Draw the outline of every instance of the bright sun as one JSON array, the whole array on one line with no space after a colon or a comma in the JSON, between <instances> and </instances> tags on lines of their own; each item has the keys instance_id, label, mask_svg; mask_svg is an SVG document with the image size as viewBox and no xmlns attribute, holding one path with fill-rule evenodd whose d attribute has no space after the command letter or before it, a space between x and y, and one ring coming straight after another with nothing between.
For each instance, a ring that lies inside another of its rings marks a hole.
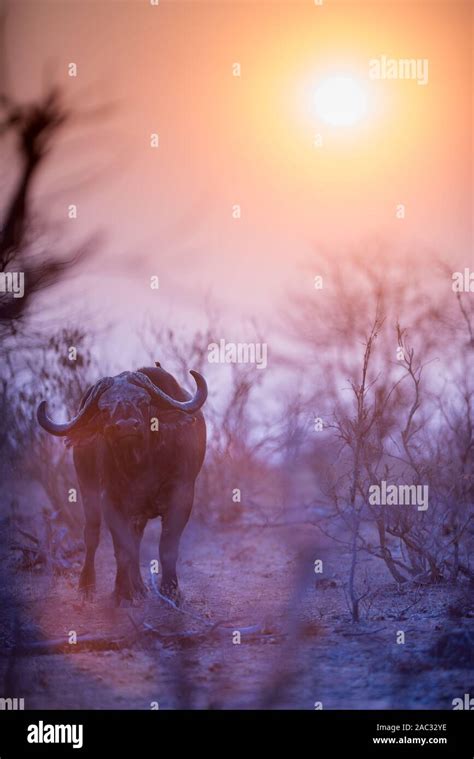
<instances>
[{"instance_id":1,"label":"bright sun","mask_svg":"<svg viewBox=\"0 0 474 759\"><path fill-rule=\"evenodd\" d=\"M323 81L317 90L315 96L316 111L321 119L334 126L350 126L360 120L365 114L367 107L367 96L365 91L354 79L344 76L333 76Z\"/></svg>"}]
</instances>

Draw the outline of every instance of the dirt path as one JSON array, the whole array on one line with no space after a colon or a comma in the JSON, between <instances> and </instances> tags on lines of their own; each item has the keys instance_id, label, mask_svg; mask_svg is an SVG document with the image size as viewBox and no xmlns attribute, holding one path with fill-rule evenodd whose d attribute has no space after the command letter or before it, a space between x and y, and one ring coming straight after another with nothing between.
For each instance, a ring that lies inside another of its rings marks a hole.
<instances>
[{"instance_id":1,"label":"dirt path","mask_svg":"<svg viewBox=\"0 0 474 759\"><path fill-rule=\"evenodd\" d=\"M182 708L315 708L315 702L322 702L323 708L451 708L452 699L474 690L473 669L457 667L428 653L436 641L449 631L474 631L473 619L467 613L446 622L446 608L454 593L448 587L397 589L379 568L380 586L374 590L368 617L359 626L350 624L341 580L346 560L311 527L207 529L193 522L185 533L181 552L180 575L185 611L199 616L199 620L170 608L153 594L135 607L114 609L109 603L116 568L109 536L104 531L97 561L98 593L93 604L81 605L76 589L79 565L63 576L51 578L43 574L17 573L23 611L19 611L17 592L8 602L8 589L4 586L3 646L11 644L16 609L21 617L21 640L64 639L65 647L60 653L3 655L0 665L7 683L15 683L16 694L24 698L26 708L92 708L159 709ZM159 522L148 526L141 553L142 574L147 578L150 561L157 558ZM102 650L88 650L67 642L72 630L78 635L100 636L104 641L93 644ZM324 559L324 579L318 583L312 566L316 557ZM405 631L405 645L396 644L397 631ZM211 631L211 625L219 620L225 629ZM157 633L143 632L144 624L153 627ZM240 645L235 642L237 630L242 630Z\"/></svg>"}]
</instances>

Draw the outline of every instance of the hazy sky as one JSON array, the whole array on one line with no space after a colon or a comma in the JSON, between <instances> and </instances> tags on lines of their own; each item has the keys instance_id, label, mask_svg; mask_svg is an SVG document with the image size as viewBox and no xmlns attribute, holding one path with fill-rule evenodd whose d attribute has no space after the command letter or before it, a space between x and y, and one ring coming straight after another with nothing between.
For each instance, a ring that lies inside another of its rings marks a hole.
<instances>
[{"instance_id":1,"label":"hazy sky","mask_svg":"<svg viewBox=\"0 0 474 759\"><path fill-rule=\"evenodd\" d=\"M312 289L312 276L300 264L319 246L342 259L349 249L375 237L392 241L393 246L448 258L454 268L472 264L472 4L468 2L323 2L236 2L162 1L154 8L148 0L116 1L15 0L10 6L6 38L8 86L21 99L35 98L45 82L58 81L78 112L109 101L115 108L105 119L79 122L65 132L36 188L37 208L79 238L101 229L106 237L101 254L75 285L82 292L81 308L158 308L162 316L183 308L198 313L206 292L238 314L270 314L279 308L289 288ZM366 114L351 127L334 127L322 120L315 107L315 94L322 81L341 74L362 86L368 104ZM429 80L425 86L411 80L369 80L369 59L382 57L428 59ZM78 220L66 221L68 204L78 203ZM149 277L160 276L160 292L150 292ZM405 219L395 218L398 203L406 204ZM150 134L159 133L159 149L150 148ZM68 77L68 63L77 63L78 77ZM232 205L241 205L241 219L232 218ZM232 76L235 62L241 65L240 77ZM319 133L323 145L314 145Z\"/></svg>"}]
</instances>

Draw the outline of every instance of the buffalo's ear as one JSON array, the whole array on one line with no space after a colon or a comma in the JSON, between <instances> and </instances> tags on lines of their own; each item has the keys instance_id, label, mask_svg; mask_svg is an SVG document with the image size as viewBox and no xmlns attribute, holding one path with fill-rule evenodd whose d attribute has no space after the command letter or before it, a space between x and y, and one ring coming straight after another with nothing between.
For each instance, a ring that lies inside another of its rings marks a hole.
<instances>
[{"instance_id":1,"label":"buffalo's ear","mask_svg":"<svg viewBox=\"0 0 474 759\"><path fill-rule=\"evenodd\" d=\"M159 368L161 368L161 366L160 362L155 361L155 366Z\"/></svg>"}]
</instances>

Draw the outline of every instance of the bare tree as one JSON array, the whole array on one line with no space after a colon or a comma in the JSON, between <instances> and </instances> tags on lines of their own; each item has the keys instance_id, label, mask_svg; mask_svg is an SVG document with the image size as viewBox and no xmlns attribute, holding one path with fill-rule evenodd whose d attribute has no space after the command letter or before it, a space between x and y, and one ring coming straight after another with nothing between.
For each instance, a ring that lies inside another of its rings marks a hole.
<instances>
[{"instance_id":1,"label":"bare tree","mask_svg":"<svg viewBox=\"0 0 474 759\"><path fill-rule=\"evenodd\" d=\"M451 297L450 277L439 280L433 269L429 288L433 299L419 297L416 287L421 272L413 265L408 278L402 265L380 253L378 258L356 256L346 262L345 271L333 261L313 265L316 272L325 269L325 293L296 303L290 321L294 335L314 359L305 387L309 405L317 403L326 421L327 442L333 458L323 484L319 480L320 499L329 505L324 521L314 513L313 519L349 556L347 590L353 621L360 619L360 603L368 591L357 579L358 557L362 551L382 559L395 582L439 582L473 575L469 563L469 546L472 541L472 434L473 404L471 331L472 317L465 299ZM430 492L428 512L404 505L384 507L369 504L369 486L379 485L384 481L426 485ZM446 380L440 381L440 364ZM313 457L319 456L320 448L315 447ZM400 326L401 316L409 329ZM454 317L457 305L461 319Z\"/></svg>"}]
</instances>

